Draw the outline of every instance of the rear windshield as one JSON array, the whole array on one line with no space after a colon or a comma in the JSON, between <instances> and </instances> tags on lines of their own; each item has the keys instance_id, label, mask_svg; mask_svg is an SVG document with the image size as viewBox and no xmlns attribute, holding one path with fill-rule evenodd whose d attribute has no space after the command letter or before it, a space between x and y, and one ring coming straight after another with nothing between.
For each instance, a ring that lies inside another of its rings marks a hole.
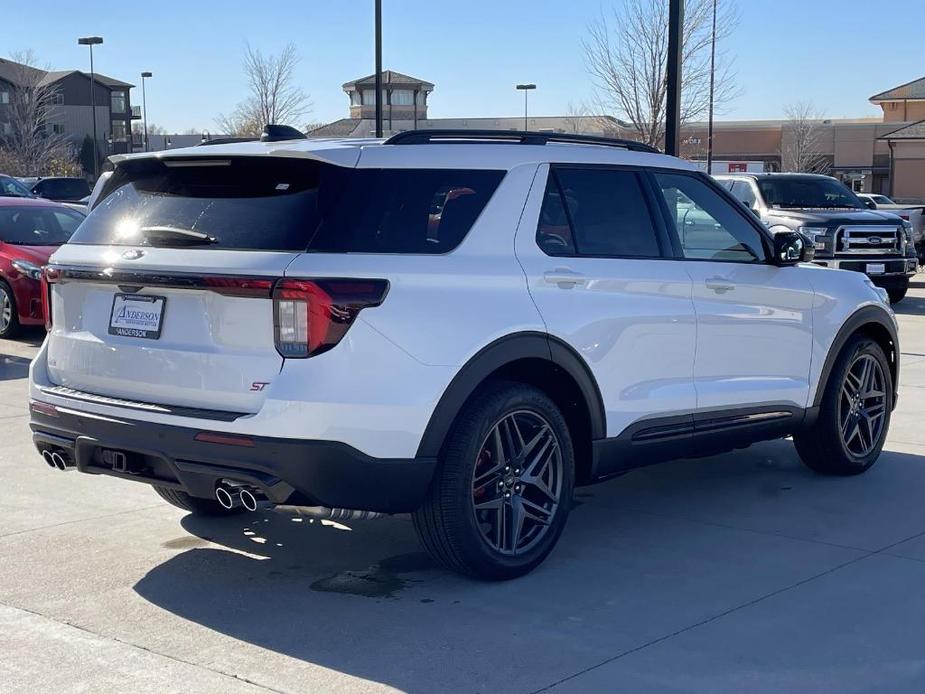
<instances>
[{"instance_id":1,"label":"rear windshield","mask_svg":"<svg viewBox=\"0 0 925 694\"><path fill-rule=\"evenodd\" d=\"M59 179L51 179L39 181L34 187L35 192L47 198L56 199L78 200L89 195L90 191L88 183L84 179L72 178L61 178Z\"/></svg>"},{"instance_id":2,"label":"rear windshield","mask_svg":"<svg viewBox=\"0 0 925 694\"><path fill-rule=\"evenodd\" d=\"M71 242L81 244L145 245L247 250L381 253L444 253L459 245L503 178L503 171L439 169L349 169L302 159L241 157L211 160L137 160L121 163L107 184L102 196Z\"/></svg>"}]
</instances>

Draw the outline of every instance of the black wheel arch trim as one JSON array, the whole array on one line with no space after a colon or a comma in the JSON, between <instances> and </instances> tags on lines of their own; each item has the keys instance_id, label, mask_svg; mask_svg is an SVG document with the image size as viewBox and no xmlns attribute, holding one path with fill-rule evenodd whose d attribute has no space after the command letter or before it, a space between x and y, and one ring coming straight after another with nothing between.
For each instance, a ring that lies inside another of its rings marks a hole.
<instances>
[{"instance_id":1,"label":"black wheel arch trim","mask_svg":"<svg viewBox=\"0 0 925 694\"><path fill-rule=\"evenodd\" d=\"M847 319L839 330L828 351L819 379L812 406L814 408L820 407L831 372L839 355L849 339L865 325L874 323L886 330L893 345L893 354L886 355L890 365L893 393L892 404L895 409L898 393L899 361L900 348L896 329L886 310L873 306L865 306L855 312Z\"/></svg>"},{"instance_id":2,"label":"black wheel arch trim","mask_svg":"<svg viewBox=\"0 0 925 694\"><path fill-rule=\"evenodd\" d=\"M548 361L560 368L574 380L583 395L590 417L591 439L597 439L606 437L606 421L602 397L596 382L588 366L572 348L557 338L541 332L521 332L500 338L484 347L466 362L447 387L432 414L417 450L417 456L436 457L439 453L456 417L466 402L492 373L507 365L520 360L533 358Z\"/></svg>"}]
</instances>

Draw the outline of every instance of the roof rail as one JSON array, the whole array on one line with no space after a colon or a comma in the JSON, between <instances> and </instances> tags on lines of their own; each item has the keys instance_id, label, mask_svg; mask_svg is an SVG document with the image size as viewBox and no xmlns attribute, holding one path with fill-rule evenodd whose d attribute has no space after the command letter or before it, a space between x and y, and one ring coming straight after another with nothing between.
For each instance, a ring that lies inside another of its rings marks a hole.
<instances>
[{"instance_id":1,"label":"roof rail","mask_svg":"<svg viewBox=\"0 0 925 694\"><path fill-rule=\"evenodd\" d=\"M519 131L448 129L428 129L407 131L390 136L383 144L402 145L416 144L485 143L492 143L496 142L518 144L545 145L549 143L560 143L583 144L616 147L638 152L661 153L658 149L644 143L632 140L580 134Z\"/></svg>"}]
</instances>

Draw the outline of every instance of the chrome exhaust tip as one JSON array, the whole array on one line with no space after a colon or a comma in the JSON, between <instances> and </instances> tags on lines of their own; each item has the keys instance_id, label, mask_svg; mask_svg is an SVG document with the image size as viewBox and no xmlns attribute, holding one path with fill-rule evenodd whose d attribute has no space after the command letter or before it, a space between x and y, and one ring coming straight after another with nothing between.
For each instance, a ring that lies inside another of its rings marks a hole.
<instances>
[{"instance_id":1,"label":"chrome exhaust tip","mask_svg":"<svg viewBox=\"0 0 925 694\"><path fill-rule=\"evenodd\" d=\"M241 505L247 510L253 512L257 510L258 506L258 500L252 491L248 489L242 489L240 492Z\"/></svg>"},{"instance_id":2,"label":"chrome exhaust tip","mask_svg":"<svg viewBox=\"0 0 925 694\"><path fill-rule=\"evenodd\" d=\"M229 489L224 486L218 486L215 492L215 496L217 501L224 509L229 510L235 508L241 501L241 493L236 489Z\"/></svg>"},{"instance_id":3,"label":"chrome exhaust tip","mask_svg":"<svg viewBox=\"0 0 925 694\"><path fill-rule=\"evenodd\" d=\"M56 451L50 455L53 464L57 469L63 471L67 470L68 466L67 462L60 452Z\"/></svg>"},{"instance_id":4,"label":"chrome exhaust tip","mask_svg":"<svg viewBox=\"0 0 925 694\"><path fill-rule=\"evenodd\" d=\"M56 468L56 466L52 456L52 451L48 449L44 449L41 454L43 459L50 468Z\"/></svg>"}]
</instances>

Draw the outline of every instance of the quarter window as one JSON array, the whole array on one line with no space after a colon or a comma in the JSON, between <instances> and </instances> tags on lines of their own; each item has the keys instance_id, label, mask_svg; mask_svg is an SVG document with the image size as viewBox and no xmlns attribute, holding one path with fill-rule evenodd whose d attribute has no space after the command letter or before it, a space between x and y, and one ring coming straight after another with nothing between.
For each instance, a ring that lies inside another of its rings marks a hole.
<instances>
[{"instance_id":1,"label":"quarter window","mask_svg":"<svg viewBox=\"0 0 925 694\"><path fill-rule=\"evenodd\" d=\"M631 171L588 168L557 168L550 175L537 235L537 243L549 255L572 255L600 257L659 257L661 252L649 210L637 174Z\"/></svg>"},{"instance_id":2,"label":"quarter window","mask_svg":"<svg viewBox=\"0 0 925 694\"><path fill-rule=\"evenodd\" d=\"M654 177L663 195L669 211L669 215L675 223L684 257L690 259L752 263L763 262L765 256L760 234L733 206L697 177L682 174L656 173Z\"/></svg>"}]
</instances>

